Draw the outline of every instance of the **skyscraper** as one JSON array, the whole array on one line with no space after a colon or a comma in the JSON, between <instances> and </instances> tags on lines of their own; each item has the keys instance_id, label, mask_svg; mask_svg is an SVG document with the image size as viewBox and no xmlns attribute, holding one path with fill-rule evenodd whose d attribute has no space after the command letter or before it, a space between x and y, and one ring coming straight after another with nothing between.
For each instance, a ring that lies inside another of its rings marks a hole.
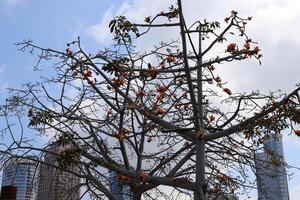
<instances>
[{"instance_id":1,"label":"skyscraper","mask_svg":"<svg viewBox=\"0 0 300 200\"><path fill-rule=\"evenodd\" d=\"M19 200L34 200L36 199L37 191L38 185L37 187L37 182L35 181L38 176L38 164L35 162L29 159L29 157L27 158L12 158L4 165L2 181L2 188L5 188L5 186L15 186L17 191L16 199Z\"/></svg>"},{"instance_id":2,"label":"skyscraper","mask_svg":"<svg viewBox=\"0 0 300 200\"><path fill-rule=\"evenodd\" d=\"M289 194L288 189L287 176L284 159L284 154L282 140L282 134L270 134L265 136L264 152L260 152L256 154L256 169L258 192L258 200L289 200Z\"/></svg>"},{"instance_id":3,"label":"skyscraper","mask_svg":"<svg viewBox=\"0 0 300 200\"><path fill-rule=\"evenodd\" d=\"M63 200L67 199L74 200L80 200L80 188L78 187L80 183L80 178L71 173L58 169L50 165L58 166L57 157L58 159L57 153L61 153L68 149L72 147L68 144L60 144L56 142L53 143L46 149L48 153L45 153L44 162L51 165L42 164L40 171L39 187L38 196L38 200ZM78 168L70 168L68 169L78 171Z\"/></svg>"},{"instance_id":4,"label":"skyscraper","mask_svg":"<svg viewBox=\"0 0 300 200\"><path fill-rule=\"evenodd\" d=\"M132 193L128 184L126 184L123 182L119 180L118 175L116 172L112 171L111 170L109 174L110 184L111 192L113 193L116 199L117 200L132 200L133 198Z\"/></svg>"}]
</instances>

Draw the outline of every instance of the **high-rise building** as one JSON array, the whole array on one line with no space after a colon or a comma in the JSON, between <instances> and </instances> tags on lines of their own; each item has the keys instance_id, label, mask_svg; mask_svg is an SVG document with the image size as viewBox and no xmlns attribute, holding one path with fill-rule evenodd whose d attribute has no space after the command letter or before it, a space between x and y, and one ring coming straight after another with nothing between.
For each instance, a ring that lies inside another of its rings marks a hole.
<instances>
[{"instance_id":1,"label":"high-rise building","mask_svg":"<svg viewBox=\"0 0 300 200\"><path fill-rule=\"evenodd\" d=\"M48 148L46 148L47 152L44 156L44 162L48 164L41 164L39 183L38 200L63 200L67 199L74 200L80 200L80 187L78 187L80 183L80 178L71 173L65 171L52 166L58 166L57 155L72 147L68 144L60 144L57 142L50 144ZM74 167L70 167L69 170L77 171L78 173L78 168Z\"/></svg>"},{"instance_id":2,"label":"high-rise building","mask_svg":"<svg viewBox=\"0 0 300 200\"><path fill-rule=\"evenodd\" d=\"M117 200L133 200L132 192L131 191L129 185L119 180L118 175L116 172L112 171L110 171L109 175L110 183L110 187L111 191Z\"/></svg>"},{"instance_id":3,"label":"high-rise building","mask_svg":"<svg viewBox=\"0 0 300 200\"><path fill-rule=\"evenodd\" d=\"M2 184L2 189L9 188L8 186L14 186L16 189L16 200L34 200L36 199L37 191L38 186L36 181L38 176L38 166L37 162L35 162L29 159L30 157L26 158L12 158L6 162L3 169ZM6 191L1 191L4 192Z\"/></svg>"},{"instance_id":4,"label":"high-rise building","mask_svg":"<svg viewBox=\"0 0 300 200\"><path fill-rule=\"evenodd\" d=\"M208 195L207 199L210 200L238 200L238 197L237 197L233 195L229 195L215 194L210 194L212 195Z\"/></svg>"},{"instance_id":5,"label":"high-rise building","mask_svg":"<svg viewBox=\"0 0 300 200\"><path fill-rule=\"evenodd\" d=\"M264 142L264 152L260 152L256 154L256 171L258 191L258 200L289 200L289 194L288 189L287 176L284 159L284 154L282 140L282 134L270 134L265 136Z\"/></svg>"}]
</instances>

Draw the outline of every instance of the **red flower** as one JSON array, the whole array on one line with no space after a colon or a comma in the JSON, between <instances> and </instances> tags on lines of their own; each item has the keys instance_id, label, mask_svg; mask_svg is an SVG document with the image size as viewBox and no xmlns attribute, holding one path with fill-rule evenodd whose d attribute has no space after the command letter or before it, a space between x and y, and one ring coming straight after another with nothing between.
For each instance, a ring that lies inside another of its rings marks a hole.
<instances>
[{"instance_id":1,"label":"red flower","mask_svg":"<svg viewBox=\"0 0 300 200\"><path fill-rule=\"evenodd\" d=\"M129 133L129 131L124 128L121 128L120 131L120 135L128 135Z\"/></svg>"},{"instance_id":2,"label":"red flower","mask_svg":"<svg viewBox=\"0 0 300 200\"><path fill-rule=\"evenodd\" d=\"M148 137L147 140L148 144L149 143L154 140L153 139L152 137Z\"/></svg>"},{"instance_id":3,"label":"red flower","mask_svg":"<svg viewBox=\"0 0 300 200\"><path fill-rule=\"evenodd\" d=\"M213 65L209 65L208 68L211 72L212 71L215 69Z\"/></svg>"},{"instance_id":4,"label":"red flower","mask_svg":"<svg viewBox=\"0 0 300 200\"><path fill-rule=\"evenodd\" d=\"M70 58L73 54L73 53L71 49L69 48L66 49L66 53Z\"/></svg>"},{"instance_id":5,"label":"red flower","mask_svg":"<svg viewBox=\"0 0 300 200\"><path fill-rule=\"evenodd\" d=\"M210 115L209 118L210 121L214 121L215 120L215 116L214 115Z\"/></svg>"},{"instance_id":6,"label":"red flower","mask_svg":"<svg viewBox=\"0 0 300 200\"><path fill-rule=\"evenodd\" d=\"M143 171L142 171L139 173L140 179L142 182L146 182L148 180L149 176Z\"/></svg>"},{"instance_id":7,"label":"red flower","mask_svg":"<svg viewBox=\"0 0 300 200\"><path fill-rule=\"evenodd\" d=\"M120 175L116 178L118 178L118 180L125 181L129 179L129 177L125 175Z\"/></svg>"},{"instance_id":8,"label":"red flower","mask_svg":"<svg viewBox=\"0 0 300 200\"><path fill-rule=\"evenodd\" d=\"M89 71L85 71L84 76L88 77L92 77L92 71L88 70Z\"/></svg>"},{"instance_id":9,"label":"red flower","mask_svg":"<svg viewBox=\"0 0 300 200\"><path fill-rule=\"evenodd\" d=\"M207 127L207 129L212 129L213 127L210 123Z\"/></svg>"},{"instance_id":10,"label":"red flower","mask_svg":"<svg viewBox=\"0 0 300 200\"><path fill-rule=\"evenodd\" d=\"M144 21L147 23L150 23L151 19L151 16L147 16L149 17L145 17Z\"/></svg>"},{"instance_id":11,"label":"red flower","mask_svg":"<svg viewBox=\"0 0 300 200\"><path fill-rule=\"evenodd\" d=\"M263 144L264 143L264 139L263 138L259 138L258 141L259 144Z\"/></svg>"},{"instance_id":12,"label":"red flower","mask_svg":"<svg viewBox=\"0 0 300 200\"><path fill-rule=\"evenodd\" d=\"M236 47L236 43L230 43L227 47L227 52L231 52L234 51Z\"/></svg>"},{"instance_id":13,"label":"red flower","mask_svg":"<svg viewBox=\"0 0 300 200\"><path fill-rule=\"evenodd\" d=\"M247 50L251 49L250 48L250 44L251 43L247 42L242 46Z\"/></svg>"},{"instance_id":14,"label":"red flower","mask_svg":"<svg viewBox=\"0 0 300 200\"><path fill-rule=\"evenodd\" d=\"M179 109L181 107L176 103L175 102L174 107L175 109Z\"/></svg>"},{"instance_id":15,"label":"red flower","mask_svg":"<svg viewBox=\"0 0 300 200\"><path fill-rule=\"evenodd\" d=\"M294 132L299 138L300 136L300 130L294 130Z\"/></svg>"},{"instance_id":16,"label":"red flower","mask_svg":"<svg viewBox=\"0 0 300 200\"><path fill-rule=\"evenodd\" d=\"M155 114L158 115L163 115L166 111L165 110L161 108L157 108L156 110L155 108Z\"/></svg>"},{"instance_id":17,"label":"red flower","mask_svg":"<svg viewBox=\"0 0 300 200\"><path fill-rule=\"evenodd\" d=\"M232 93L230 89L228 88L224 88L223 91L229 95L233 94Z\"/></svg>"},{"instance_id":18,"label":"red flower","mask_svg":"<svg viewBox=\"0 0 300 200\"><path fill-rule=\"evenodd\" d=\"M155 70L151 70L150 73L151 78L154 79L157 77L158 72Z\"/></svg>"},{"instance_id":19,"label":"red flower","mask_svg":"<svg viewBox=\"0 0 300 200\"><path fill-rule=\"evenodd\" d=\"M125 82L124 79L121 78L120 80L120 78L116 79L114 78L112 81L112 86L115 87L119 88L120 86L124 85Z\"/></svg>"},{"instance_id":20,"label":"red flower","mask_svg":"<svg viewBox=\"0 0 300 200\"><path fill-rule=\"evenodd\" d=\"M221 79L218 75L215 79L215 81L219 83L223 81Z\"/></svg>"},{"instance_id":21,"label":"red flower","mask_svg":"<svg viewBox=\"0 0 300 200\"><path fill-rule=\"evenodd\" d=\"M188 110L189 108L189 104L185 104L184 106L184 110Z\"/></svg>"},{"instance_id":22,"label":"red flower","mask_svg":"<svg viewBox=\"0 0 300 200\"><path fill-rule=\"evenodd\" d=\"M217 180L220 182L226 181L227 179L228 178L224 175L221 174L217 175Z\"/></svg>"},{"instance_id":23,"label":"red flower","mask_svg":"<svg viewBox=\"0 0 300 200\"><path fill-rule=\"evenodd\" d=\"M168 86L164 86L166 85L158 87L156 89L157 92L162 93L166 93L168 90Z\"/></svg>"},{"instance_id":24,"label":"red flower","mask_svg":"<svg viewBox=\"0 0 300 200\"><path fill-rule=\"evenodd\" d=\"M261 51L261 49L258 49L260 48L256 46L254 49L254 54L258 54L259 51Z\"/></svg>"},{"instance_id":25,"label":"red flower","mask_svg":"<svg viewBox=\"0 0 300 200\"><path fill-rule=\"evenodd\" d=\"M177 96L177 95L174 91L172 94L173 98L175 98L176 100Z\"/></svg>"},{"instance_id":26,"label":"red flower","mask_svg":"<svg viewBox=\"0 0 300 200\"><path fill-rule=\"evenodd\" d=\"M233 10L231 12L232 15L237 15L239 13L237 11Z\"/></svg>"},{"instance_id":27,"label":"red flower","mask_svg":"<svg viewBox=\"0 0 300 200\"><path fill-rule=\"evenodd\" d=\"M175 62L176 60L174 56L168 55L166 59L168 63Z\"/></svg>"},{"instance_id":28,"label":"red flower","mask_svg":"<svg viewBox=\"0 0 300 200\"><path fill-rule=\"evenodd\" d=\"M28 115L30 118L33 114L33 109L34 108L30 107L28 109Z\"/></svg>"},{"instance_id":29,"label":"red flower","mask_svg":"<svg viewBox=\"0 0 300 200\"><path fill-rule=\"evenodd\" d=\"M145 92L141 90L140 91L136 93L137 97L142 97L147 95L146 92Z\"/></svg>"},{"instance_id":30,"label":"red flower","mask_svg":"<svg viewBox=\"0 0 300 200\"><path fill-rule=\"evenodd\" d=\"M227 23L228 23L228 22L230 19L231 18L227 17L223 20Z\"/></svg>"}]
</instances>

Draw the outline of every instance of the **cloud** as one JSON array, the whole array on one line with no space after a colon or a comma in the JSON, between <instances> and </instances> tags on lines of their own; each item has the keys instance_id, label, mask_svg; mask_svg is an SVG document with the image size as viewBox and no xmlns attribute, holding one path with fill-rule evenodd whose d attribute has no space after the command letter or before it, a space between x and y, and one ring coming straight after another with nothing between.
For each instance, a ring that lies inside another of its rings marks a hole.
<instances>
[{"instance_id":1,"label":"cloud","mask_svg":"<svg viewBox=\"0 0 300 200\"><path fill-rule=\"evenodd\" d=\"M191 24L195 20L202 20L206 18L209 20L217 20L222 22L225 17L229 15L231 10L238 10L241 17L253 16L253 20L248 25L248 31L251 38L258 42L263 51L264 55L261 67L256 60L241 62L234 62L217 66L216 70L224 80L229 81L228 86L232 88L234 92L249 91L259 89L263 91L274 90L281 88L285 91L291 91L296 83L300 82L299 78L299 63L298 59L300 51L299 45L300 41L300 27L296 25L300 18L300 14L299 10L300 4L299 0L260 0L242 1L230 0L226 1L222 0L213 0L204 2L192 0L183 2L183 6L185 13L187 24ZM111 7L104 15L103 19L97 24L90 27L98 27L93 30L101 30L108 29L107 27L110 19L119 14L123 14L130 20L137 22L143 22L144 16L152 16L161 11L167 9L169 5L175 2L169 0L165 1L153 2L146 0L134 0L130 3L126 2L118 7ZM179 30L172 30L152 29L147 36L141 38L138 42L138 49L147 50L160 41L166 41L179 38ZM300 193L300 184L290 188L291 199L298 199L296 195ZM290 146L299 147L294 135L284 138L285 144L289 143ZM94 38L102 38L97 41L102 42L109 38L108 34L95 31ZM218 49L216 53L225 51L222 49ZM298 177L296 182L300 183Z\"/></svg>"},{"instance_id":2,"label":"cloud","mask_svg":"<svg viewBox=\"0 0 300 200\"><path fill-rule=\"evenodd\" d=\"M111 6L104 14L102 19L99 24L91 25L86 31L86 33L91 36L99 42L99 43L104 44L109 44L112 38L110 33L109 30L108 25L110 20L113 19L114 15L113 14L113 6Z\"/></svg>"},{"instance_id":3,"label":"cloud","mask_svg":"<svg viewBox=\"0 0 300 200\"><path fill-rule=\"evenodd\" d=\"M291 200L295 200L299 199L300 189L300 184L299 184L295 186L290 188L290 198Z\"/></svg>"},{"instance_id":4,"label":"cloud","mask_svg":"<svg viewBox=\"0 0 300 200\"><path fill-rule=\"evenodd\" d=\"M158 10L162 8L167 8L170 4L171 1L167 1L157 2L154 4L150 4L152 5L148 7L149 1L143 0L139 0L129 4L126 0L124 3L117 7L113 5L104 13L102 18L100 22L92 25L87 28L86 33L95 39L101 44L110 44L112 38L108 25L109 23L115 16L124 15L131 21L143 21L144 17L150 15L154 15L157 11Z\"/></svg>"},{"instance_id":5,"label":"cloud","mask_svg":"<svg viewBox=\"0 0 300 200\"><path fill-rule=\"evenodd\" d=\"M3 63L2 66L0 63L0 75L3 73L6 67Z\"/></svg>"},{"instance_id":6,"label":"cloud","mask_svg":"<svg viewBox=\"0 0 300 200\"><path fill-rule=\"evenodd\" d=\"M5 73L6 65L2 64L0 64L0 93L1 92L7 89L9 85L8 83L3 82L3 79L2 81L1 76L2 78L4 71Z\"/></svg>"},{"instance_id":7,"label":"cloud","mask_svg":"<svg viewBox=\"0 0 300 200\"><path fill-rule=\"evenodd\" d=\"M290 41L300 43L300 39L299 36L300 32L300 28L296 25L300 19L300 14L299 10L300 2L295 0L287 0L289 1L280 2L264 7L258 8L256 12L252 15L255 16L257 22L253 26L253 31L260 34L264 39L269 41L271 44L275 45L282 41Z\"/></svg>"},{"instance_id":8,"label":"cloud","mask_svg":"<svg viewBox=\"0 0 300 200\"><path fill-rule=\"evenodd\" d=\"M227 1L217 0L211 0L213 1L202 3L191 1L183 2L183 7L186 14L187 21L193 20L198 18L203 19L207 17L216 20L222 20L225 16L229 15L230 10L232 9L240 11L241 15L249 15L254 16L254 20L250 26L250 32L257 33L255 34L274 45L280 43L278 42L288 40L300 43L300 27L296 25L300 18L300 13L298 9L300 6L300 2L296 0L267 0L263 1L259 0L245 1L239 1L239 2L232 0ZM165 1L161 1L154 4L150 1L146 0L135 0L130 3L126 1L118 7L113 6L108 9L103 16L102 20L98 23L89 27L87 32L102 43L109 38L108 23L115 15L123 14L131 20L136 21L142 21L146 15L153 15L162 10L166 10L170 4L174 4L174 1L169 0Z\"/></svg>"}]
</instances>

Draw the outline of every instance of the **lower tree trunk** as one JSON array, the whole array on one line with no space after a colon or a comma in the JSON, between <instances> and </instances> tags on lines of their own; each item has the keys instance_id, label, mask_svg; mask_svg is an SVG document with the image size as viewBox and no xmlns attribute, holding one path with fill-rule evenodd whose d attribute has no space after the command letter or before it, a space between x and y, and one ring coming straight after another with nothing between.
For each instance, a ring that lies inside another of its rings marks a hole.
<instances>
[{"instance_id":1,"label":"lower tree trunk","mask_svg":"<svg viewBox=\"0 0 300 200\"><path fill-rule=\"evenodd\" d=\"M142 195L141 194L140 192L135 192L137 193L132 193L132 200L140 200Z\"/></svg>"},{"instance_id":2,"label":"lower tree trunk","mask_svg":"<svg viewBox=\"0 0 300 200\"><path fill-rule=\"evenodd\" d=\"M196 182L197 188L195 188L194 195L194 200L205 200L206 187L205 172L205 143L203 139L201 140L197 140L196 143Z\"/></svg>"}]
</instances>

